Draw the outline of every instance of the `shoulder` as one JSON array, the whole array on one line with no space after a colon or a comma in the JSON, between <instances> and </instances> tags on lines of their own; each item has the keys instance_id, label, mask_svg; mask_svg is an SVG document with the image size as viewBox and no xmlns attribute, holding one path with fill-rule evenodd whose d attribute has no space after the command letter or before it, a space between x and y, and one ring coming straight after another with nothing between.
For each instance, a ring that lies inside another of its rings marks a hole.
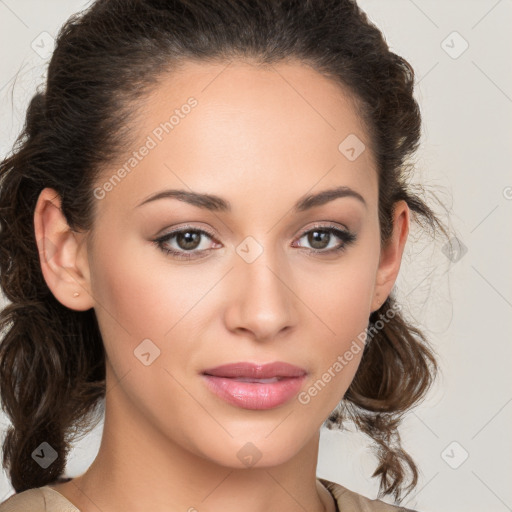
<instances>
[{"instance_id":1,"label":"shoulder","mask_svg":"<svg viewBox=\"0 0 512 512\"><path fill-rule=\"evenodd\" d=\"M66 498L56 491L48 486L34 488L15 494L11 496L0 504L0 512L80 512L76 507L69 502Z\"/></svg>"},{"instance_id":2,"label":"shoulder","mask_svg":"<svg viewBox=\"0 0 512 512\"><path fill-rule=\"evenodd\" d=\"M0 512L14 512L28 510L35 512L44 512L46 509L44 495L40 488L33 488L13 495L0 504Z\"/></svg>"},{"instance_id":3,"label":"shoulder","mask_svg":"<svg viewBox=\"0 0 512 512\"><path fill-rule=\"evenodd\" d=\"M376 499L372 500L341 485L321 478L318 478L323 485L329 490L337 502L338 507L340 511L347 510L358 512L418 512L416 511L395 505L391 505L381 500Z\"/></svg>"}]
</instances>

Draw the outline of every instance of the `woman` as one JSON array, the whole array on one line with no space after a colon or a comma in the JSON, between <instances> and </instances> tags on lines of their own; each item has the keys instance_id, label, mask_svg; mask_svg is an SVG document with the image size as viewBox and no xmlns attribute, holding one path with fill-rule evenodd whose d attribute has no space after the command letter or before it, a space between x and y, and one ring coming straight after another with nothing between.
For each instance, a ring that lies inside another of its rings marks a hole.
<instances>
[{"instance_id":1,"label":"woman","mask_svg":"<svg viewBox=\"0 0 512 512\"><path fill-rule=\"evenodd\" d=\"M413 94L413 71L406 61L389 50L382 35L353 1L98 0L85 12L71 18L61 30L49 68L46 89L33 97L18 145L0 165L1 285L10 303L2 312L0 325L5 331L0 347L2 406L12 422L4 441L4 463L16 494L0 505L0 510L102 511L169 510L263 510L267 511L404 510L316 476L320 426L339 427L350 421L375 441L381 496L391 495L397 503L416 486L418 471L411 457L401 448L398 428L402 415L424 397L436 374L436 359L423 334L403 317L392 293L413 214L447 234L430 207L406 187L407 157L417 148L421 119ZM104 411L105 421L100 451L88 471L74 479L62 478L73 436L94 427Z\"/></svg>"}]
</instances>

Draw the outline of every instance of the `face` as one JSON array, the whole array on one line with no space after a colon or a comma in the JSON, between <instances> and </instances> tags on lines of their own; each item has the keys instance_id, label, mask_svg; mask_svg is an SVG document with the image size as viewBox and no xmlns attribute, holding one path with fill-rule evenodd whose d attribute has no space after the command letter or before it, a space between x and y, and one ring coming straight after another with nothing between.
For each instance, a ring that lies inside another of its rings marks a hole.
<instances>
[{"instance_id":1,"label":"face","mask_svg":"<svg viewBox=\"0 0 512 512\"><path fill-rule=\"evenodd\" d=\"M241 467L239 452L243 446L261 455L260 466L271 466L290 459L318 433L319 427L343 397L359 365L369 314L383 302L398 271L400 251L386 260L381 253L378 216L378 180L368 137L352 100L341 88L303 64L283 64L266 69L246 63L208 64L187 63L176 75L163 78L147 99L136 126L137 142L124 159L106 169L96 186L96 218L93 235L84 246L83 285L96 312L107 355L107 387L124 400L129 418L143 418L167 441L224 466ZM242 362L257 365L282 361L299 368L301 376L292 377L282 368L252 377L270 377L270 382L240 382L250 369L241 369L242 378L205 376L204 372L223 365ZM307 200L329 189L335 193Z\"/></svg>"}]
</instances>

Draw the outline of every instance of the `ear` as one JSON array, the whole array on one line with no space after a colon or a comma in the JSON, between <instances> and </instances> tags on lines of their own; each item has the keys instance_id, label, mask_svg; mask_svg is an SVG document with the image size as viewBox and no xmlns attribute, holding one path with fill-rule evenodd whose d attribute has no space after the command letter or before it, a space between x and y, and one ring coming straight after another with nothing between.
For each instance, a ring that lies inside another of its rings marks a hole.
<instances>
[{"instance_id":1,"label":"ear","mask_svg":"<svg viewBox=\"0 0 512 512\"><path fill-rule=\"evenodd\" d=\"M84 311L94 306L90 290L89 268L85 243L86 239L85 234L74 231L69 227L61 209L61 200L57 192L50 188L44 188L40 194L34 212L34 224L35 236L39 252L39 257L42 271L45 281L55 297L59 302L70 309Z\"/></svg>"},{"instance_id":2,"label":"ear","mask_svg":"<svg viewBox=\"0 0 512 512\"><path fill-rule=\"evenodd\" d=\"M403 199L394 204L393 219L393 232L386 246L382 248L376 278L371 310L373 312L379 309L389 295L395 282L399 272L402 256L409 231L410 218L408 205Z\"/></svg>"}]
</instances>

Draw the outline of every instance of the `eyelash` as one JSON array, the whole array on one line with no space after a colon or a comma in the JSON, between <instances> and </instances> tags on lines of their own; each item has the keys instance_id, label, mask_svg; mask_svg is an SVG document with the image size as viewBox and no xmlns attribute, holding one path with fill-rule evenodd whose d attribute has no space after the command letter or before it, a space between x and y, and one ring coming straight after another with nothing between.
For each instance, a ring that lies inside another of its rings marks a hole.
<instances>
[{"instance_id":1,"label":"eyelash","mask_svg":"<svg viewBox=\"0 0 512 512\"><path fill-rule=\"evenodd\" d=\"M178 234L183 233L192 232L201 234L215 240L215 236L211 233L205 230L190 226L186 226L177 230L169 232L154 240L153 243L166 254L170 255L176 259L187 260L202 258L204 256L194 256L194 254L201 253L209 253L212 249L208 249L200 251L176 251L165 246L165 243ZM319 231L333 234L343 242L340 246L326 250L311 249L300 247L300 249L304 249L310 253L317 255L341 253L356 240L356 235L348 231L342 230L335 226L331 225L326 226L318 225L302 232L298 238L299 239L314 231Z\"/></svg>"}]
</instances>

